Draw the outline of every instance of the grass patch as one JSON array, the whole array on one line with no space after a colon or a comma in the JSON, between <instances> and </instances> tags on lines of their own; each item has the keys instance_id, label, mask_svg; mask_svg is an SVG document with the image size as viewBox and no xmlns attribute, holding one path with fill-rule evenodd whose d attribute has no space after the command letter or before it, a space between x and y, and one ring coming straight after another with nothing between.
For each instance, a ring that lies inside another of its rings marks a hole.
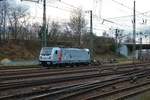
<instances>
[{"instance_id":1,"label":"grass patch","mask_svg":"<svg viewBox=\"0 0 150 100\"><path fill-rule=\"evenodd\" d=\"M143 93L139 98L139 100L150 100L150 91Z\"/></svg>"},{"instance_id":2,"label":"grass patch","mask_svg":"<svg viewBox=\"0 0 150 100\"><path fill-rule=\"evenodd\" d=\"M148 92L144 92L140 94L130 97L124 100L150 100L150 91L146 91Z\"/></svg>"}]
</instances>

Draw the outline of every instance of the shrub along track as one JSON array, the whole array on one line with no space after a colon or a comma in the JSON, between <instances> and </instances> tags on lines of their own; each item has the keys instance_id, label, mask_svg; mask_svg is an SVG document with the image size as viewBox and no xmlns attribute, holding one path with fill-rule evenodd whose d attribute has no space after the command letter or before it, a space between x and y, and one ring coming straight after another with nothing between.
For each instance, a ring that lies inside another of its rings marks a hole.
<instances>
[{"instance_id":1,"label":"shrub along track","mask_svg":"<svg viewBox=\"0 0 150 100\"><path fill-rule=\"evenodd\" d=\"M119 78L124 74L128 75L138 73L143 73L148 70L150 69L147 67L145 67L149 65L148 63L146 64L140 64L135 66L131 65L128 66L126 65L120 67L118 66L117 66L114 71L114 67L112 71L111 65L104 68L100 67L101 68L94 66L96 67L88 67L86 70L85 67L82 69L75 68L71 68L53 69L54 70L48 69L39 69L39 73L37 69L33 69L35 70L35 74L33 70L30 73L30 70L21 73L19 70L17 74L17 71L7 72L4 74L7 76L6 78L2 76L0 78L1 82L0 83L0 91L3 91L3 93L0 93L0 99L4 100L4 99L8 100L8 99L12 100L14 97L14 100L24 98L33 99L35 95L36 97L42 94L42 95L46 93L51 93L57 96L57 97L59 96L55 94L55 92L62 91L66 89L67 89L70 91L69 89L78 87L79 89L90 85L90 86L94 87L96 87L91 84L99 84L99 83L107 80L111 80L113 78ZM11 74L9 73L13 73L15 72L14 76ZM94 82L100 82L98 83L92 83ZM29 90L31 91L27 91L27 89ZM23 89L23 92L19 92L22 91ZM124 70L125 67L126 70ZM11 90L11 94L10 92Z\"/></svg>"}]
</instances>

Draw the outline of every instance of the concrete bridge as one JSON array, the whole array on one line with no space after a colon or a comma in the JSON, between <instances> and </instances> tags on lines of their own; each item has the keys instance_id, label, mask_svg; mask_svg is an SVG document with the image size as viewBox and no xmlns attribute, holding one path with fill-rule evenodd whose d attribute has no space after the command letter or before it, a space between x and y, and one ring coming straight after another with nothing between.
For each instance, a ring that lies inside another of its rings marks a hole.
<instances>
[{"instance_id":1,"label":"concrete bridge","mask_svg":"<svg viewBox=\"0 0 150 100\"><path fill-rule=\"evenodd\" d=\"M136 50L139 50L140 48L145 49L150 49L150 44L135 44ZM128 49L132 51L133 45L134 44L122 44L125 45L129 48Z\"/></svg>"},{"instance_id":2,"label":"concrete bridge","mask_svg":"<svg viewBox=\"0 0 150 100\"><path fill-rule=\"evenodd\" d=\"M131 55L132 55L133 51L132 52L133 48L133 44L129 43L127 44L126 42L125 44L121 44L120 48L119 46L117 53L118 52L123 55L127 57ZM142 49L150 49L150 44L135 44L136 49L135 53L136 52L141 48Z\"/></svg>"}]
</instances>

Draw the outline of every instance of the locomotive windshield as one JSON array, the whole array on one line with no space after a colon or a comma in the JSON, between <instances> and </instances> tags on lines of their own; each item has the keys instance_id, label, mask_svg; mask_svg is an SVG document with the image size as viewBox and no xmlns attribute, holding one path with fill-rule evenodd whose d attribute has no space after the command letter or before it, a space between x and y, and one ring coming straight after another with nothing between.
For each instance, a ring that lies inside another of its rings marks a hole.
<instances>
[{"instance_id":1,"label":"locomotive windshield","mask_svg":"<svg viewBox=\"0 0 150 100\"><path fill-rule=\"evenodd\" d=\"M51 55L52 48L42 48L41 53L41 55Z\"/></svg>"}]
</instances>

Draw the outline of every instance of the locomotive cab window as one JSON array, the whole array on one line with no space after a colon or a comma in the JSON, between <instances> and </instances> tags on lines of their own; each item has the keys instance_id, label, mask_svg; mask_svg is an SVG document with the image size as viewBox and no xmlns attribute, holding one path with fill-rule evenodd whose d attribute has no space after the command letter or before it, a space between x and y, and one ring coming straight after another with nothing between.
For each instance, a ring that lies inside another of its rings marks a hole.
<instances>
[{"instance_id":1,"label":"locomotive cab window","mask_svg":"<svg viewBox=\"0 0 150 100\"><path fill-rule=\"evenodd\" d=\"M56 49L55 54L57 54L58 53Z\"/></svg>"}]
</instances>

